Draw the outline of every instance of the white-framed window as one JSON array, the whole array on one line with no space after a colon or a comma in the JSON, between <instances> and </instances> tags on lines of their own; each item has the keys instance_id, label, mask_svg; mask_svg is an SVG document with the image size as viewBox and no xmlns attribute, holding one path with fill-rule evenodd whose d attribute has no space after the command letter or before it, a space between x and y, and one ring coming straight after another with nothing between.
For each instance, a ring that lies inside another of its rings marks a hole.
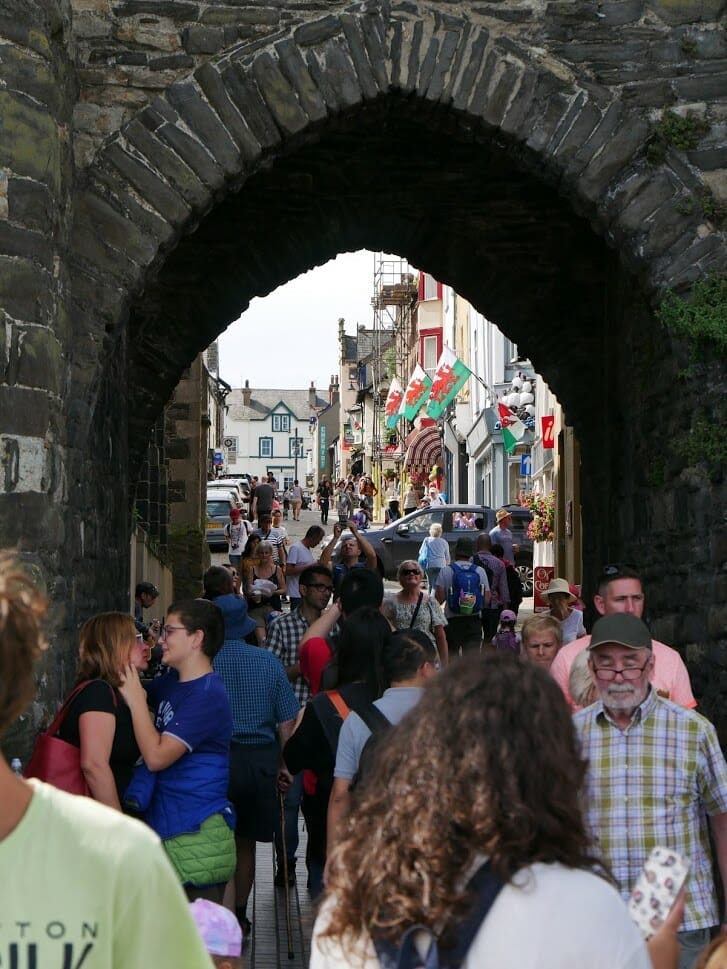
<instances>
[{"instance_id":1,"label":"white-framed window","mask_svg":"<svg viewBox=\"0 0 727 969\"><path fill-rule=\"evenodd\" d=\"M293 486L294 478L292 474L288 475L286 474L283 479L283 489L286 490Z\"/></svg>"},{"instance_id":2,"label":"white-framed window","mask_svg":"<svg viewBox=\"0 0 727 969\"><path fill-rule=\"evenodd\" d=\"M302 437L297 437L297 455L299 459L305 456L303 449L304 442ZM296 438L289 438L289 457L296 457Z\"/></svg>"},{"instance_id":3,"label":"white-framed window","mask_svg":"<svg viewBox=\"0 0 727 969\"><path fill-rule=\"evenodd\" d=\"M428 376L433 379L437 365L437 336L426 336L423 340L423 368Z\"/></svg>"},{"instance_id":4,"label":"white-framed window","mask_svg":"<svg viewBox=\"0 0 727 969\"><path fill-rule=\"evenodd\" d=\"M274 414L272 417L272 428L274 432L288 432L290 429L290 414Z\"/></svg>"},{"instance_id":5,"label":"white-framed window","mask_svg":"<svg viewBox=\"0 0 727 969\"><path fill-rule=\"evenodd\" d=\"M259 457L269 458L273 456L273 441L272 437L259 437Z\"/></svg>"},{"instance_id":6,"label":"white-framed window","mask_svg":"<svg viewBox=\"0 0 727 969\"><path fill-rule=\"evenodd\" d=\"M505 338L505 353L507 361L513 363L519 361L520 357L517 344L512 341L509 338Z\"/></svg>"},{"instance_id":7,"label":"white-framed window","mask_svg":"<svg viewBox=\"0 0 727 969\"><path fill-rule=\"evenodd\" d=\"M437 280L428 273L424 273L424 300L430 300L438 298Z\"/></svg>"}]
</instances>

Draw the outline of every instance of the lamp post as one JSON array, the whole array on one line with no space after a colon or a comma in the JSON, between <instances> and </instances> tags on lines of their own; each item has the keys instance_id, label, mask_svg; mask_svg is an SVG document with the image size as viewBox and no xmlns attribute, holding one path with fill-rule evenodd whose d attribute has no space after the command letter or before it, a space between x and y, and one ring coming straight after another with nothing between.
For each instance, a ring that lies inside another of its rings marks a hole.
<instances>
[{"instance_id":1,"label":"lamp post","mask_svg":"<svg viewBox=\"0 0 727 969\"><path fill-rule=\"evenodd\" d=\"M294 480L298 480L298 467L299 449L299 445L303 439L299 436L299 432L297 426L295 429L295 435L293 439L294 447L294 459L295 463L294 472Z\"/></svg>"}]
</instances>

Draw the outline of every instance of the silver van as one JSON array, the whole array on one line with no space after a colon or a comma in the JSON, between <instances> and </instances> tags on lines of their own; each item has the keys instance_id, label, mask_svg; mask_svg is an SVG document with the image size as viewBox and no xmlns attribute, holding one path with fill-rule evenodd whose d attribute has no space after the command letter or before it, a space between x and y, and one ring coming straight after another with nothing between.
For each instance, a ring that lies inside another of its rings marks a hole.
<instances>
[{"instance_id":1,"label":"silver van","mask_svg":"<svg viewBox=\"0 0 727 969\"><path fill-rule=\"evenodd\" d=\"M211 550L216 549L226 550L227 544L224 532L224 526L230 522L230 510L236 506L231 493L215 489L207 492L206 505L206 521L205 538Z\"/></svg>"}]
</instances>

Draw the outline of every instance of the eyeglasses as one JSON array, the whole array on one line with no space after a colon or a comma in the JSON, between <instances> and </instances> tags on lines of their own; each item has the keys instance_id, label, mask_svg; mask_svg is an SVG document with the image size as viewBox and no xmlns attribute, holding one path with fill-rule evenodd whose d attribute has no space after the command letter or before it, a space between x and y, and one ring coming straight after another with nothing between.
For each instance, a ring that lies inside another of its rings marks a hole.
<instances>
[{"instance_id":1,"label":"eyeglasses","mask_svg":"<svg viewBox=\"0 0 727 969\"><path fill-rule=\"evenodd\" d=\"M329 585L322 583L311 583L306 586L301 586L305 588L310 588L318 590L323 590L330 594L333 592L333 587Z\"/></svg>"},{"instance_id":2,"label":"eyeglasses","mask_svg":"<svg viewBox=\"0 0 727 969\"><path fill-rule=\"evenodd\" d=\"M630 681L637 680L641 675L648 665L648 662L641 667L612 668L604 667L594 667L593 670L596 677L605 682L610 682L614 680L617 674L621 674L624 681Z\"/></svg>"},{"instance_id":3,"label":"eyeglasses","mask_svg":"<svg viewBox=\"0 0 727 969\"><path fill-rule=\"evenodd\" d=\"M421 572L417 569L402 569L401 574L402 576L411 575L415 575L420 576Z\"/></svg>"},{"instance_id":4,"label":"eyeglasses","mask_svg":"<svg viewBox=\"0 0 727 969\"><path fill-rule=\"evenodd\" d=\"M165 625L160 629L166 639L171 632L181 630L186 630L186 627L180 626Z\"/></svg>"}]
</instances>

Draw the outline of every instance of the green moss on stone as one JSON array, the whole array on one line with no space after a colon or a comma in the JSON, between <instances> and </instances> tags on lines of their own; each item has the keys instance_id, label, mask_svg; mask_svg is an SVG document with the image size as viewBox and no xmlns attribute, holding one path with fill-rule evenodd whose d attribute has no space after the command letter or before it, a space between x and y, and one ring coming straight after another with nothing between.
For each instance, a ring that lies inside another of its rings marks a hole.
<instances>
[{"instance_id":1,"label":"green moss on stone","mask_svg":"<svg viewBox=\"0 0 727 969\"><path fill-rule=\"evenodd\" d=\"M693 359L706 353L712 355L715 351L723 358L727 353L727 275L709 275L695 284L690 294L685 299L671 292L665 298L657 309L657 318L674 336L686 340L689 345Z\"/></svg>"},{"instance_id":2,"label":"green moss on stone","mask_svg":"<svg viewBox=\"0 0 727 969\"><path fill-rule=\"evenodd\" d=\"M665 111L653 130L646 147L646 158L652 164L657 165L663 163L668 148L672 147L680 150L687 151L696 148L700 141L709 130L710 126L707 122L691 113L683 117L672 111Z\"/></svg>"}]
</instances>

